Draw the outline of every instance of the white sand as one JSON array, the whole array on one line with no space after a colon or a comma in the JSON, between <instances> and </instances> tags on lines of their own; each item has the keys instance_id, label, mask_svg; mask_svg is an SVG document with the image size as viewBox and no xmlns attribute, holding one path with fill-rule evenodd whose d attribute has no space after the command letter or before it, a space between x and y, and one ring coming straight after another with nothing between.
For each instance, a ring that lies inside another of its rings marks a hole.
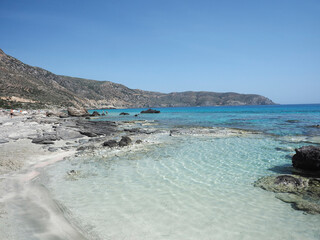
<instances>
[{"instance_id":1,"label":"white sand","mask_svg":"<svg viewBox=\"0 0 320 240\"><path fill-rule=\"evenodd\" d=\"M29 116L16 116L12 118L0 114L0 146L0 239L85 239L79 231L67 221L60 207L50 196L46 189L40 185L33 182L43 167L54 163L74 154L75 150L69 151L60 150L54 153L47 150L47 146L31 143L31 139L44 132L48 132L52 131L52 124L40 124L39 121L26 121ZM66 141L56 141L53 147L64 146ZM45 118L44 114L35 117L40 119Z\"/></svg>"}]
</instances>

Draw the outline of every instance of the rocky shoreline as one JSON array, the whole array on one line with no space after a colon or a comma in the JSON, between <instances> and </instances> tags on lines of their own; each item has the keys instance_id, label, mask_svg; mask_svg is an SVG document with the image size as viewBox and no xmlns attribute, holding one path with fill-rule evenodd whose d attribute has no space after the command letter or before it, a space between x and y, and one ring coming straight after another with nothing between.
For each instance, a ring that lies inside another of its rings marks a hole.
<instances>
[{"instance_id":1,"label":"rocky shoreline","mask_svg":"<svg viewBox=\"0 0 320 240\"><path fill-rule=\"evenodd\" d=\"M270 176L266 176L259 179L254 183L254 187L259 187L265 190L276 193L276 197L284 202L291 204L294 209L301 210L307 213L314 214L320 214L320 147L310 145L295 149L296 153L292 157L292 165L294 169L292 174Z\"/></svg>"},{"instance_id":2,"label":"rocky shoreline","mask_svg":"<svg viewBox=\"0 0 320 240\"><path fill-rule=\"evenodd\" d=\"M166 141L170 138L180 137L186 135L222 138L236 136L255 135L259 132L225 128L194 127L167 129L156 127L156 123L140 119L132 121L108 121L108 116L96 113L90 114L85 110L73 111L69 108L69 111L63 110L44 110L15 112L12 119L7 111L0 111L0 226L8 227L7 212L9 207L23 204L20 199L28 198L27 202L31 199L36 206L45 204L38 202L39 194L47 195L46 190L40 190L41 186L36 187L31 183L40 173L43 167L61 160L67 157L101 154L111 155L143 148L148 144L161 143L157 140L159 136L165 136ZM312 214L320 214L320 201L319 148L313 147L296 148L296 154L293 158L293 166L296 170L291 174L271 176L264 177L256 181L253 185L274 193L278 199L291 204L293 208ZM65 234L81 239L86 239L80 229L75 226L69 226L61 236ZM66 169L66 175L73 179L79 177L76 169ZM10 230L0 232L0 239L17 239L10 236ZM66 221L62 213L55 216L62 221ZM53 206L57 204L48 199L48 205ZM36 207L32 207L33 213L38 211ZM47 211L45 205L41 211ZM38 221L48 221L43 218ZM53 236L49 234L48 239Z\"/></svg>"},{"instance_id":3,"label":"rocky shoreline","mask_svg":"<svg viewBox=\"0 0 320 240\"><path fill-rule=\"evenodd\" d=\"M142 120L122 122L104 121L93 121L95 116L72 116L64 111L35 110L33 111L15 111L12 119L8 111L0 111L0 228L5 230L0 232L0 239L21 239L19 233L12 222L12 218L27 225L26 229L37 229L45 225L52 227L58 233L48 233L38 239L68 239L72 236L76 239L87 239L78 227L70 225L61 210L54 210L58 207L56 202L49 198L47 191L41 186L36 184L34 180L40 173L43 167L69 157L90 153L99 149L122 150L149 143L147 137L160 131L150 127L141 126L146 122ZM75 171L66 169L66 174L75 175ZM45 217L50 213L50 218L58 219L56 223ZM41 229L31 234L40 234ZM58 228L65 228L59 234ZM111 141L115 144L113 145L106 144ZM169 131L164 133L169 136Z\"/></svg>"},{"instance_id":4,"label":"rocky shoreline","mask_svg":"<svg viewBox=\"0 0 320 240\"><path fill-rule=\"evenodd\" d=\"M155 122L139 119L132 121L108 121L108 116L89 114L85 109L74 111L70 108L69 111L63 110L43 110L15 111L12 118L8 111L0 111L0 226L7 230L0 232L0 239L20 239L12 234L17 234L9 219L16 219L24 224L32 224L25 229L32 229L44 225L57 230L62 227L58 223L64 223L64 230L57 239L69 239L66 235L76 237L73 239L86 239L85 234L76 226L70 226L58 204L48 197L48 191L34 181L41 172L43 167L62 160L67 157L88 156L99 154L103 154L107 157L145 148L150 144L161 144L169 138L173 139L185 135L221 137L236 136L242 136L246 134L256 134L246 131L221 128L189 128L165 129L157 127ZM66 175L72 178L76 178L78 173L76 169L66 169ZM60 220L53 223L45 216L54 210L59 208L55 212L52 217ZM41 239L51 239L57 233L50 233ZM40 217L34 217L40 212L46 213ZM46 202L39 200L43 195ZM160 136L164 136L166 140L162 141Z\"/></svg>"}]
</instances>

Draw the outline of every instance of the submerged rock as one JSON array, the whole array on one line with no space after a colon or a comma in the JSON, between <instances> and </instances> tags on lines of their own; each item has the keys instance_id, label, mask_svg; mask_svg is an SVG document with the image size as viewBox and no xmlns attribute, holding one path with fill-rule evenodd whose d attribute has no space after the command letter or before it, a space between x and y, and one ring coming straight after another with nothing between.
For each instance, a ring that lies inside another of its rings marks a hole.
<instances>
[{"instance_id":1,"label":"submerged rock","mask_svg":"<svg viewBox=\"0 0 320 240\"><path fill-rule=\"evenodd\" d=\"M265 190L277 193L280 193L276 197L285 202L292 203L292 207L299 210L302 210L308 213L316 214L320 214L320 179L316 178L310 178L294 175L279 175L277 176L269 176L263 177L256 181L254 184L255 187L259 187Z\"/></svg>"},{"instance_id":2,"label":"submerged rock","mask_svg":"<svg viewBox=\"0 0 320 240\"><path fill-rule=\"evenodd\" d=\"M310 145L311 146L306 146L296 149L295 148L296 154L292 157L292 161L293 167L300 169L312 171L320 171L320 147L318 147Z\"/></svg>"},{"instance_id":3,"label":"submerged rock","mask_svg":"<svg viewBox=\"0 0 320 240\"><path fill-rule=\"evenodd\" d=\"M280 175L278 176L269 176L261 178L254 183L255 188L256 187L260 187L268 191L277 192L283 192L281 193L288 192L292 192L294 193L299 191L302 190L308 186L308 179L299 176L289 175Z\"/></svg>"},{"instance_id":4,"label":"submerged rock","mask_svg":"<svg viewBox=\"0 0 320 240\"><path fill-rule=\"evenodd\" d=\"M138 139L140 140L136 140L136 144L141 144L142 142L142 140Z\"/></svg>"},{"instance_id":5,"label":"submerged rock","mask_svg":"<svg viewBox=\"0 0 320 240\"><path fill-rule=\"evenodd\" d=\"M141 113L160 113L160 111L158 110L149 109L147 110L141 111Z\"/></svg>"},{"instance_id":6,"label":"submerged rock","mask_svg":"<svg viewBox=\"0 0 320 240\"><path fill-rule=\"evenodd\" d=\"M286 120L286 122L291 123L299 123L301 121L297 120Z\"/></svg>"},{"instance_id":7,"label":"submerged rock","mask_svg":"<svg viewBox=\"0 0 320 240\"><path fill-rule=\"evenodd\" d=\"M277 194L276 197L277 198L282 201L288 203L292 204L291 205L294 209L303 211L310 214L320 214L320 205L315 202L313 202L306 200L301 196L293 194Z\"/></svg>"},{"instance_id":8,"label":"submerged rock","mask_svg":"<svg viewBox=\"0 0 320 240\"><path fill-rule=\"evenodd\" d=\"M124 112L122 112L118 115L129 115L131 114Z\"/></svg>"},{"instance_id":9,"label":"submerged rock","mask_svg":"<svg viewBox=\"0 0 320 240\"><path fill-rule=\"evenodd\" d=\"M119 143L120 148L121 147L128 146L130 144L131 144L132 141L131 138L127 137L128 136L123 136Z\"/></svg>"}]
</instances>

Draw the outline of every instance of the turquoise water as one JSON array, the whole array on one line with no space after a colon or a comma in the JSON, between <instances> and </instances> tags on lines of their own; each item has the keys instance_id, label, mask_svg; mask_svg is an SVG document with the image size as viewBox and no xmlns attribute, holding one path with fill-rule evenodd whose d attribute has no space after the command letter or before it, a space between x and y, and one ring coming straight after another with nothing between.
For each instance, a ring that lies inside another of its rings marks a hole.
<instances>
[{"instance_id":1,"label":"turquoise water","mask_svg":"<svg viewBox=\"0 0 320 240\"><path fill-rule=\"evenodd\" d=\"M311 126L320 122L320 105L315 105L294 106L194 108L160 109L163 113L155 115L141 115L139 119L157 120L158 127L169 128L175 126L217 126L241 128L262 131L262 134L231 136L212 135L200 136L186 135L170 137L162 135L161 144L147 145L134 150L113 155L109 149L99 150L96 155L82 156L58 163L47 168L45 176L50 179L46 184L53 197L72 213L72 221L77 221L93 239L163 239L182 240L250 239L320 239L320 216L307 214L293 209L290 205L275 198L275 194L252 186L255 181L262 176L291 172L291 157L295 148L308 144L304 142L284 140L288 131L289 139L295 135L311 137L317 136L317 129L310 131ZM118 116L120 110L112 110L106 119L120 120L135 118ZM73 180L65 173L73 168L80 174ZM142 110L131 109L126 112L136 113ZM241 119L230 123L229 119ZM294 134L289 129L295 129Z\"/></svg>"},{"instance_id":2,"label":"turquoise water","mask_svg":"<svg viewBox=\"0 0 320 240\"><path fill-rule=\"evenodd\" d=\"M140 119L155 120L159 122L161 126L166 126L170 127L177 126L195 126L218 127L226 127L262 131L265 133L279 135L305 135L320 136L320 128L316 128L310 127L320 123L320 104L311 104L307 105L277 105L255 106L247 106L201 107L167 108L155 108L161 111L161 114L142 114L135 118L134 115L140 113L141 109L113 109L109 110L106 119L113 121L126 120L135 120ZM130 113L130 116L118 116L122 112ZM103 110L94 110L101 113Z\"/></svg>"}]
</instances>

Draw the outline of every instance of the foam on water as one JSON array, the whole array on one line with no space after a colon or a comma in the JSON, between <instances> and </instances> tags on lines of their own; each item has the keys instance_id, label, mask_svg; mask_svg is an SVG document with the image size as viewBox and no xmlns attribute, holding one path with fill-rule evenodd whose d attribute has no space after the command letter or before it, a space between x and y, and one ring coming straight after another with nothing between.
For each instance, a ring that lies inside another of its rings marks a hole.
<instances>
[{"instance_id":1,"label":"foam on water","mask_svg":"<svg viewBox=\"0 0 320 240\"><path fill-rule=\"evenodd\" d=\"M185 239L300 239L320 239L320 216L307 214L293 209L289 205L275 198L275 194L253 187L252 183L262 176L290 171L290 160L286 157L298 144L279 141L274 138L257 136L218 138L187 136L179 136L165 146L149 146L147 150L129 152L120 157L115 156L109 159L98 157L81 157L58 163L46 170L50 180L47 184L54 197L72 212L74 218L81 222L90 233L103 239ZM81 177L73 181L68 178L66 172L72 169L79 171Z\"/></svg>"}]
</instances>

